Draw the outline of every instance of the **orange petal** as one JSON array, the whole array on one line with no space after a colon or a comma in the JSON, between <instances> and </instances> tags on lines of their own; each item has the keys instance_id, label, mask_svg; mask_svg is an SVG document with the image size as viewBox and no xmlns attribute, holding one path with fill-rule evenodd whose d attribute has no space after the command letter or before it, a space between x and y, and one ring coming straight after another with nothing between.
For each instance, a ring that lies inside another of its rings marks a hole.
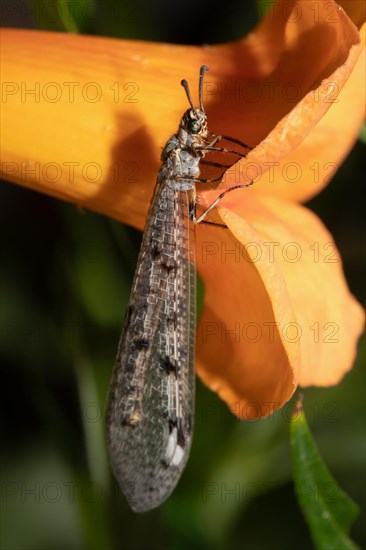
<instances>
[{"instance_id":1,"label":"orange petal","mask_svg":"<svg viewBox=\"0 0 366 550\"><path fill-rule=\"evenodd\" d=\"M205 285L205 306L198 326L197 343L197 373L208 387L217 392L228 405L232 412L241 418L257 418L268 415L288 401L296 388L300 354L300 344L297 339L293 342L284 340L282 333L277 327L284 327L290 336L296 319L293 311L291 301L281 269L270 257L270 252L255 229L235 214L230 213L230 229L235 231L236 240L230 232L207 226L200 226L197 232L197 264Z\"/></svg>"},{"instance_id":2,"label":"orange petal","mask_svg":"<svg viewBox=\"0 0 366 550\"><path fill-rule=\"evenodd\" d=\"M303 97L299 102L295 102L291 111L283 117L269 134L247 157L236 164L225 176L225 187L253 179L256 183L254 192L273 195L301 201L306 200L318 193L329 181L357 138L365 115L365 86L364 69L365 65L364 28L360 36L355 27L342 9L332 2L305 3L300 3L301 22L293 38L290 33L287 55L287 81L282 79L282 93L289 85ZM317 17L311 12L313 8L317 10ZM270 77L277 81L276 72ZM312 24L315 18L320 25ZM279 97L274 100L281 105ZM311 69L306 65L311 61Z\"/></svg>"},{"instance_id":3,"label":"orange petal","mask_svg":"<svg viewBox=\"0 0 366 550\"><path fill-rule=\"evenodd\" d=\"M363 329L364 319L363 310L350 293L345 280L339 255L331 236L317 217L304 207L273 197L261 197L249 191L240 197L239 192L228 195L222 202L226 208L219 208L222 218L239 242L245 246L251 237L253 250L258 250L258 261L252 264L261 277L271 303L284 349L290 358L289 345L299 344L301 348L301 360L297 373L298 383L303 386L314 385L328 386L337 383L352 366L356 351L357 340ZM262 310L263 292L251 293L251 287L246 287L248 263L242 259L233 266L228 260L225 265L225 285L233 288L235 293L228 293L230 304L226 304L225 320L232 319L246 324L253 314L256 320L257 309ZM220 374L231 391L243 386L243 397L246 401L245 381L248 370L261 376L257 361L247 363L247 343L236 346L233 362L236 366L238 383L233 376L226 380L226 371L232 372L223 365ZM210 307L221 291L222 279L209 273L210 267L201 263L200 270L210 290ZM283 309L292 311L295 336L287 333L288 329L278 313ZM212 386L217 380L212 375L212 364L205 359L205 366L201 365L201 374L204 368L203 379L209 378ZM257 345L264 357L276 363L277 357L273 358L265 338ZM266 274L276 269L286 293L270 287L279 284L274 277L268 283ZM224 350L219 340L209 352L214 357L219 353L224 357L229 355L228 349ZM227 392L224 382L220 378L221 394L225 397ZM265 378L257 383L274 383L271 378ZM262 267L263 258L267 262L266 271ZM266 311L267 321L273 318ZM267 260L271 250L274 256ZM287 387L287 379L282 383Z\"/></svg>"},{"instance_id":4,"label":"orange petal","mask_svg":"<svg viewBox=\"0 0 366 550\"><path fill-rule=\"evenodd\" d=\"M30 31L2 30L2 66L5 83L2 116L2 174L6 179L76 203L142 227L156 177L161 147L176 128L187 103L178 81L184 76L195 86L199 66L205 62L211 67L205 87L205 97L211 130L228 134L255 145L275 129L252 154L251 160L258 163L278 161L300 143L329 107L323 100L328 91L320 89L320 101L314 101L311 90L326 79L335 80L341 87L351 72L359 51L359 34L342 11L337 12L336 22L315 18L307 0L280 0L268 14L266 20L246 38L229 44L203 47L183 46ZM300 88L302 100L296 108L283 93L293 82ZM319 6L335 6L334 2L323 0Z\"/></svg>"},{"instance_id":5,"label":"orange petal","mask_svg":"<svg viewBox=\"0 0 366 550\"><path fill-rule=\"evenodd\" d=\"M365 117L365 98L366 94L365 85L365 47L361 49L353 50L353 54L359 55L357 62L355 56L351 53L349 59L329 78L323 81L320 87L313 91L315 102L326 102L330 108L313 128L297 148L293 149L288 155L277 161L274 155L271 161L267 161L271 168L264 173L256 183L255 192L273 195L300 201L309 200L327 185L354 144L358 137L360 129ZM325 93L321 98L319 93L322 88ZM247 168L240 168L246 176ZM277 133L275 129L271 136ZM299 112L296 116L303 116Z\"/></svg>"}]
</instances>

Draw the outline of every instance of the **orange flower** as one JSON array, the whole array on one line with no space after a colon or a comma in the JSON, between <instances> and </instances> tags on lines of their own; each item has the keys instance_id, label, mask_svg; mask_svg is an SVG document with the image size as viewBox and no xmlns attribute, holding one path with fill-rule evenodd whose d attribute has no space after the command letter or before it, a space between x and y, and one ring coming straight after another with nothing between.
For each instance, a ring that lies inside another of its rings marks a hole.
<instances>
[{"instance_id":1,"label":"orange flower","mask_svg":"<svg viewBox=\"0 0 366 550\"><path fill-rule=\"evenodd\" d=\"M337 250L331 236L314 214L298 204L321 191L354 142L364 115L364 42L358 29L363 21L363 3L343 0L342 7L328 0L315 3L282 0L269 10L261 24L243 40L223 45L196 47L28 31L2 30L3 99L2 128L2 174L5 179L120 219L142 229L158 171L160 151L188 104L178 81L183 77L195 84L200 64L210 66L205 89L206 110L211 131L231 135L255 147L224 176L225 187L255 178L255 185L247 190L228 193L217 211L230 230L201 225L197 232L198 269L206 285L205 307L198 328L197 372L204 382L224 399L235 414L243 418L261 417L286 403L298 385L335 385L351 367L364 318L362 309L348 291ZM217 190L201 193L201 205L208 206L218 194Z\"/></svg>"}]
</instances>

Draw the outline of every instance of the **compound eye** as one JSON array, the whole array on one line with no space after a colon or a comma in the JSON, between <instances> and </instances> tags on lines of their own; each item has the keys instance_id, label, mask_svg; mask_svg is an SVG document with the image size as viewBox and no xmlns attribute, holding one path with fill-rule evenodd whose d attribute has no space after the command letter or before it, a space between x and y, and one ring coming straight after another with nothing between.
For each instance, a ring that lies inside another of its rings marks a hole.
<instances>
[{"instance_id":1,"label":"compound eye","mask_svg":"<svg viewBox=\"0 0 366 550\"><path fill-rule=\"evenodd\" d=\"M188 129L190 133L196 134L200 132L201 128L202 127L200 122L196 120L191 120L188 124Z\"/></svg>"}]
</instances>

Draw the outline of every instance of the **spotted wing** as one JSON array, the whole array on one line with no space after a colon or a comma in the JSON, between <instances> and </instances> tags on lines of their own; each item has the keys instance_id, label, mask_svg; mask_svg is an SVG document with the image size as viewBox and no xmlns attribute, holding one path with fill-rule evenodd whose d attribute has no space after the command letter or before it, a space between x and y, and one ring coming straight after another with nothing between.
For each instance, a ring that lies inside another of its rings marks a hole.
<instances>
[{"instance_id":1,"label":"spotted wing","mask_svg":"<svg viewBox=\"0 0 366 550\"><path fill-rule=\"evenodd\" d=\"M177 483L188 458L192 438L194 397L195 289L196 279L194 251L194 233L189 215L190 191L177 191L174 183L163 170L159 175L154 198L149 213L144 233L131 295L110 388L107 410L108 445L113 469L121 487L133 510L141 512L157 507L170 495Z\"/></svg>"}]
</instances>

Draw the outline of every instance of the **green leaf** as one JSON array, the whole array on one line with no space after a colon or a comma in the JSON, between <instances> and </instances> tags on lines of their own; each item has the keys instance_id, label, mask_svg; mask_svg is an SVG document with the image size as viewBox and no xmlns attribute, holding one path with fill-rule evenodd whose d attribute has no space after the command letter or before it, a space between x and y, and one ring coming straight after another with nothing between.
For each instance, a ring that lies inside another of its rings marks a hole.
<instances>
[{"instance_id":1,"label":"green leaf","mask_svg":"<svg viewBox=\"0 0 366 550\"><path fill-rule=\"evenodd\" d=\"M355 544L347 535L349 528L358 514L358 507L343 490L342 491L322 460L309 429L302 407L300 398L293 413L291 425L291 439L293 472L297 496L299 503L302 508L316 548L322 550L331 550L335 548L338 550L358 548Z\"/></svg>"},{"instance_id":2,"label":"green leaf","mask_svg":"<svg viewBox=\"0 0 366 550\"><path fill-rule=\"evenodd\" d=\"M51 2L48 0L28 0L28 9L35 22L36 27L43 30L53 31L53 30L71 33L81 33L94 34L93 27L95 20L98 19L97 3L89 0L54 0Z\"/></svg>"},{"instance_id":3,"label":"green leaf","mask_svg":"<svg viewBox=\"0 0 366 550\"><path fill-rule=\"evenodd\" d=\"M362 126L360 131L359 138L362 143L366 144L366 122L364 122Z\"/></svg>"}]
</instances>

